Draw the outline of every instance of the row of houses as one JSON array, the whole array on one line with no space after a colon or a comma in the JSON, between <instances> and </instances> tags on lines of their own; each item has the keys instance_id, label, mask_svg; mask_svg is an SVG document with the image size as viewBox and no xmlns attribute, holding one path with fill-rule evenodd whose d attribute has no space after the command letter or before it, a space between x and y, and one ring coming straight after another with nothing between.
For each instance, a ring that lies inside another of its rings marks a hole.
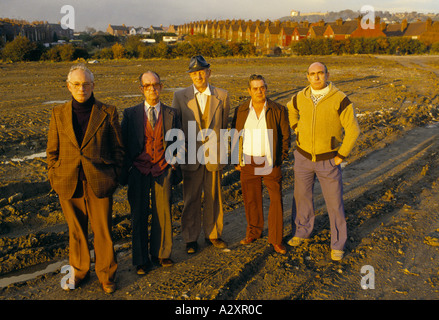
<instances>
[{"instance_id":1,"label":"row of houses","mask_svg":"<svg viewBox=\"0 0 439 320\"><path fill-rule=\"evenodd\" d=\"M175 33L175 30L173 26L167 27L160 25L159 27L151 25L150 27L141 27L125 26L125 24L121 25L113 25L109 24L106 31L110 34L116 36L133 36L137 35L144 36L151 36L155 34L166 33Z\"/></svg>"},{"instance_id":2,"label":"row of houses","mask_svg":"<svg viewBox=\"0 0 439 320\"><path fill-rule=\"evenodd\" d=\"M188 35L203 34L214 38L237 42L246 41L254 45L257 49L263 53L268 53L275 48L278 47L282 49L287 48L295 41L300 41L307 38L328 38L336 40L342 40L351 38L366 37L391 37L398 36L421 40L428 44L439 41L439 21L433 22L430 18L426 21L419 21L408 23L406 19L400 23L388 24L381 22L378 16L372 24L373 28L362 28L361 17L356 18L358 19L343 21L341 18L333 22L326 22L322 20L316 23L310 23L303 21L299 23L290 21L281 22L277 20L273 22L269 20L263 21L258 20L254 21L250 20L246 21L242 20L209 20L193 22L181 25L176 28L179 35Z\"/></svg>"},{"instance_id":3,"label":"row of houses","mask_svg":"<svg viewBox=\"0 0 439 320\"><path fill-rule=\"evenodd\" d=\"M15 21L12 19L0 19L0 39L5 43L9 41L13 41L17 36L26 36L30 41L51 42L55 42L61 39L69 40L73 38L73 29L63 29L60 24L44 22L35 22L31 23L24 21Z\"/></svg>"}]
</instances>

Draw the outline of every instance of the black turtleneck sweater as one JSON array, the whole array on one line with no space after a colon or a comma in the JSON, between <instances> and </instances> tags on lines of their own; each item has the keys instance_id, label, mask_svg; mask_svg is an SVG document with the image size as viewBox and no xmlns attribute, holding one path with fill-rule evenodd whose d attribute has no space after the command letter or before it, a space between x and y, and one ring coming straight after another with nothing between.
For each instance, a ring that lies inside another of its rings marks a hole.
<instances>
[{"instance_id":1,"label":"black turtleneck sweater","mask_svg":"<svg viewBox=\"0 0 439 320\"><path fill-rule=\"evenodd\" d=\"M87 128L91 113L93 105L95 101L93 93L90 98L85 102L81 103L72 98L72 117L73 127L79 146L81 146ZM80 166L79 173L79 180L86 180L84 172L82 166Z\"/></svg>"},{"instance_id":2,"label":"black turtleneck sweater","mask_svg":"<svg viewBox=\"0 0 439 320\"><path fill-rule=\"evenodd\" d=\"M93 93L90 98L85 102L81 103L72 98L73 125L73 127L79 146L81 146L88 124L92 109L95 99Z\"/></svg>"}]
</instances>

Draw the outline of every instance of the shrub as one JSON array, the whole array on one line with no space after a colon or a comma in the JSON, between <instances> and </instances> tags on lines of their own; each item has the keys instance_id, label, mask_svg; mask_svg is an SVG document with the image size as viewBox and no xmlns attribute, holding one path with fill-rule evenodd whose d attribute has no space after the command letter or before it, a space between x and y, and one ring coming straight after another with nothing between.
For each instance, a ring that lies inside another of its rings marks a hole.
<instances>
[{"instance_id":1,"label":"shrub","mask_svg":"<svg viewBox=\"0 0 439 320\"><path fill-rule=\"evenodd\" d=\"M36 56L38 56L36 52L37 48L36 44L31 42L27 37L21 36L17 36L13 41L6 43L6 44L2 51L2 58L6 60L10 60L14 62L23 61L38 60Z\"/></svg>"},{"instance_id":2,"label":"shrub","mask_svg":"<svg viewBox=\"0 0 439 320\"><path fill-rule=\"evenodd\" d=\"M439 53L439 42L436 42L432 44L431 48L431 52L434 53Z\"/></svg>"},{"instance_id":3,"label":"shrub","mask_svg":"<svg viewBox=\"0 0 439 320\"><path fill-rule=\"evenodd\" d=\"M120 59L125 58L126 52L126 50L121 44L117 43L111 47L114 59Z\"/></svg>"}]
</instances>

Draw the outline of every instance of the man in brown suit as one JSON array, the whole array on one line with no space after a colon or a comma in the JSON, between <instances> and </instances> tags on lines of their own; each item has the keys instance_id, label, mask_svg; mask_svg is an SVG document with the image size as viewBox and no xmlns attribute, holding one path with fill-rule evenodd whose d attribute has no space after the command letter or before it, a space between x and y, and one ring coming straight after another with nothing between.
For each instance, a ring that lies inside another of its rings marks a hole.
<instances>
[{"instance_id":1,"label":"man in brown suit","mask_svg":"<svg viewBox=\"0 0 439 320\"><path fill-rule=\"evenodd\" d=\"M268 189L270 200L270 204L268 216L268 242L273 245L275 251L282 254L286 253L285 247L282 243L283 233L282 179L281 167L282 161L287 158L290 145L290 133L287 109L283 106L266 98L267 85L263 76L259 75L252 75L249 80L248 89L251 98L235 109L235 113L232 122L232 129L236 129L234 137L232 134L232 149L236 148L236 143L239 143L239 163L235 168L241 172L241 183L247 222L247 229L246 236L240 244L249 244L261 237L264 224L262 197L262 180Z\"/></svg>"},{"instance_id":2,"label":"man in brown suit","mask_svg":"<svg viewBox=\"0 0 439 320\"><path fill-rule=\"evenodd\" d=\"M185 136L186 156L185 164L181 164L183 176L183 192L184 206L181 220L183 237L186 242L187 253L192 254L198 250L197 240L201 231L201 220L203 223L204 235L207 243L219 248L226 248L227 244L220 238L222 233L223 225L223 214L221 188L221 175L223 167L227 164L227 155L220 152L221 137L220 130L227 128L230 103L227 91L210 85L208 81L211 74L210 66L202 56L195 56L191 58L188 72L194 85L174 93L172 107L177 109L181 122L183 132ZM201 199L204 190L204 213L201 212Z\"/></svg>"},{"instance_id":3,"label":"man in brown suit","mask_svg":"<svg viewBox=\"0 0 439 320\"><path fill-rule=\"evenodd\" d=\"M47 146L48 175L52 187L59 197L61 206L69 229L69 262L74 271L65 289L73 289L89 277L90 261L90 255L88 245L88 222L89 218L94 235L95 262L95 271L104 291L109 294L115 291L115 275L117 266L111 234L112 196L118 185L118 175L122 167L124 154L117 111L115 107L106 105L94 98L93 92L94 86L93 74L83 65L76 65L71 68L67 78L67 86L72 95L72 100L64 104L53 108L50 123Z\"/></svg>"}]
</instances>

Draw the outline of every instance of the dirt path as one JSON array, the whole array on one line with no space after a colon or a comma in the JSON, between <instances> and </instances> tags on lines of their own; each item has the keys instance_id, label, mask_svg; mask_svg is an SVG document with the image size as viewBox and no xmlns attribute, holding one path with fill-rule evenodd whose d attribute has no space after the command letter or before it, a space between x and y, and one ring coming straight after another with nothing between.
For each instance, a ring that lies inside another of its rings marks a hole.
<instances>
[{"instance_id":1,"label":"dirt path","mask_svg":"<svg viewBox=\"0 0 439 320\"><path fill-rule=\"evenodd\" d=\"M65 292L59 287L63 275L58 272L50 273L29 282L0 291L0 298L5 299L220 299L372 299L439 299L439 288L437 260L439 256L438 247L426 244L428 237L436 238L439 232L438 202L439 162L439 126L434 124L421 128L416 128L397 141L343 168L345 187L345 196L349 233L346 257L339 264L329 259L329 231L327 218L321 197L316 198L317 217L315 230L311 239L305 244L297 248L289 248L286 255L277 255L268 244L265 237L248 246L238 245L245 232L245 220L242 208L229 212L225 218L224 238L230 243L229 250L223 251L201 245L200 253L189 257L184 252L181 237L176 236L173 258L177 264L168 269L156 268L144 277L137 277L132 266L129 247L119 249L118 291L111 296L103 295L95 278L74 292ZM373 266L375 273L375 289L363 290L360 285L361 269L365 265ZM289 239L291 206L291 189L285 193L285 239Z\"/></svg>"}]
</instances>

